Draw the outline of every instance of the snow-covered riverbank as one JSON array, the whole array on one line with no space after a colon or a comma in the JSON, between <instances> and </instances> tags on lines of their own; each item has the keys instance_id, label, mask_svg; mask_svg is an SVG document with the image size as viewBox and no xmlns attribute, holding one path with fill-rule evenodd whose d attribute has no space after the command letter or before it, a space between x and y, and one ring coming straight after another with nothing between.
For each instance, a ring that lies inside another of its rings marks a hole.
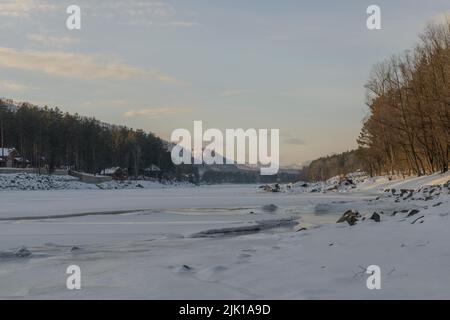
<instances>
[{"instance_id":1,"label":"snow-covered riverbank","mask_svg":"<svg viewBox=\"0 0 450 320\"><path fill-rule=\"evenodd\" d=\"M447 180L450 176L437 176L404 180L367 182L349 193L260 193L255 186L206 186L193 188L122 190L3 191L0 195L0 298L194 298L278 298L299 299L330 298L450 298L450 277L446 275L450 262L448 251L448 230L450 226L450 197L448 187L423 189L411 195L399 190ZM82 289L77 291L66 290L66 267L73 264L80 265L82 272ZM367 290L364 268L376 264L382 269L382 290ZM334 223L348 209L358 210L362 216L355 226ZM381 222L368 219L373 212L379 213ZM378 189L397 189L379 194ZM419 211L407 218L412 209ZM292 220L296 223L278 223Z\"/></svg>"},{"instance_id":2,"label":"snow-covered riverbank","mask_svg":"<svg viewBox=\"0 0 450 320\"><path fill-rule=\"evenodd\" d=\"M12 173L10 174L0 174L0 191L36 191L43 190L47 191L60 190L111 190L134 189L155 189L183 186L181 187L193 186L187 183L163 181L162 183L156 181L142 180L111 181L94 184L85 183L74 177L66 175L53 175L29 173Z\"/></svg>"}]
</instances>

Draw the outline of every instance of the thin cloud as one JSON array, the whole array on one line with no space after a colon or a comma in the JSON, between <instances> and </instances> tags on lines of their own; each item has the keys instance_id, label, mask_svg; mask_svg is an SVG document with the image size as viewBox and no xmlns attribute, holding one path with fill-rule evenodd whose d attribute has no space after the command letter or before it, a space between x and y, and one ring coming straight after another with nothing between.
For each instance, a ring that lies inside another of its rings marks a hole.
<instances>
[{"instance_id":1,"label":"thin cloud","mask_svg":"<svg viewBox=\"0 0 450 320\"><path fill-rule=\"evenodd\" d=\"M245 95L253 93L253 91L249 90L227 90L229 91L225 91L220 94L223 97L229 97Z\"/></svg>"},{"instance_id":2,"label":"thin cloud","mask_svg":"<svg viewBox=\"0 0 450 320\"><path fill-rule=\"evenodd\" d=\"M297 138L288 138L283 141L287 144L296 145L305 145L305 141L301 139Z\"/></svg>"},{"instance_id":3,"label":"thin cloud","mask_svg":"<svg viewBox=\"0 0 450 320\"><path fill-rule=\"evenodd\" d=\"M169 107L166 107L162 108L154 108L135 110L130 110L122 115L126 118L145 117L149 119L154 119L177 114L184 113L188 113L192 111L192 110L188 108Z\"/></svg>"},{"instance_id":4,"label":"thin cloud","mask_svg":"<svg viewBox=\"0 0 450 320\"><path fill-rule=\"evenodd\" d=\"M119 1L116 0L92 5L97 7L102 14L101 15L93 13L93 16L109 17L109 19L113 19L117 22L134 26L140 26L162 28L190 28L200 25L197 21L192 21L192 12L179 11L170 3L162 1L143 1L139 0Z\"/></svg>"},{"instance_id":5,"label":"thin cloud","mask_svg":"<svg viewBox=\"0 0 450 320\"><path fill-rule=\"evenodd\" d=\"M74 38L66 37L56 37L39 34L32 34L28 36L29 40L36 44L47 47L60 48L62 48L75 43L79 42L79 40Z\"/></svg>"},{"instance_id":6,"label":"thin cloud","mask_svg":"<svg viewBox=\"0 0 450 320\"><path fill-rule=\"evenodd\" d=\"M197 26L201 25L197 22L183 21L170 21L170 22L155 24L156 26L161 27L165 27L182 28L188 28Z\"/></svg>"},{"instance_id":7,"label":"thin cloud","mask_svg":"<svg viewBox=\"0 0 450 320\"><path fill-rule=\"evenodd\" d=\"M10 81L0 81L0 88L4 90L11 91L23 91L28 89L31 88L27 86L22 84Z\"/></svg>"},{"instance_id":8,"label":"thin cloud","mask_svg":"<svg viewBox=\"0 0 450 320\"><path fill-rule=\"evenodd\" d=\"M124 80L139 77L150 78L167 83L176 83L180 81L167 75L162 74L156 71L150 71L132 66L119 62L108 62L106 58L98 55L77 54L58 51L22 51L10 48L0 47L0 67L4 67L28 71L40 72L48 75L80 79L120 79Z\"/></svg>"},{"instance_id":9,"label":"thin cloud","mask_svg":"<svg viewBox=\"0 0 450 320\"><path fill-rule=\"evenodd\" d=\"M161 16L169 16L175 14L175 8L170 4L166 2L160 1L152 1L130 0L125 2L121 0L114 0L110 1L107 1L103 3L99 3L99 6L103 8L104 10L109 9L115 12L121 13L125 13L133 16L142 15L149 15L149 14Z\"/></svg>"},{"instance_id":10,"label":"thin cloud","mask_svg":"<svg viewBox=\"0 0 450 320\"><path fill-rule=\"evenodd\" d=\"M81 104L82 107L89 107L110 106L125 106L129 104L129 101L120 99L112 99L114 100L109 100L91 101L87 101Z\"/></svg>"},{"instance_id":11,"label":"thin cloud","mask_svg":"<svg viewBox=\"0 0 450 320\"><path fill-rule=\"evenodd\" d=\"M0 3L0 16L7 17L28 17L34 12L54 10L56 7L44 1L26 0L7 0L7 1Z\"/></svg>"}]
</instances>

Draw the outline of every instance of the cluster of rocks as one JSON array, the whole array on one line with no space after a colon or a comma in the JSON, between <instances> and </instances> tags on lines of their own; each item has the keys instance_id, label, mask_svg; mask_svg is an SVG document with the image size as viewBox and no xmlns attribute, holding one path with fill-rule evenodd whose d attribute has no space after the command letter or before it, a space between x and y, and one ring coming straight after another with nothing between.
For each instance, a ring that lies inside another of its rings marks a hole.
<instances>
[{"instance_id":1,"label":"cluster of rocks","mask_svg":"<svg viewBox=\"0 0 450 320\"><path fill-rule=\"evenodd\" d=\"M355 176L351 175L343 176L338 176L331 178L326 181L316 182L299 182L292 185L291 188L293 191L297 191L309 193L315 193L338 192L348 192L352 190L357 188L357 185L365 180L367 176L361 175Z\"/></svg>"},{"instance_id":2,"label":"cluster of rocks","mask_svg":"<svg viewBox=\"0 0 450 320\"><path fill-rule=\"evenodd\" d=\"M40 190L53 190L76 189L84 189L88 187L83 183L79 182L76 178L70 176L48 175L47 174L43 175L26 173L19 173L15 174L4 174L0 175L0 190L15 191ZM90 187L95 189L95 185Z\"/></svg>"},{"instance_id":3,"label":"cluster of rocks","mask_svg":"<svg viewBox=\"0 0 450 320\"><path fill-rule=\"evenodd\" d=\"M394 202L396 203L404 201L412 206L413 204L409 201L421 201L428 202L434 200L436 200L430 204L424 204L422 208L427 209L431 207L439 207L444 203L438 199L443 195L450 195L450 180L446 183L441 185L424 186L417 190L407 189L388 189L384 190L384 195L381 196L375 199L376 202L382 198L393 198ZM336 223L342 223L346 222L352 226L356 224L361 220L363 221L369 219L377 222L381 222L381 218L385 212L374 212L370 215L362 216L357 210L347 210ZM402 221L408 221L412 224L420 223L424 223L424 215L419 214L422 210L419 205L419 208L407 209L402 210L398 209L394 211L389 215L393 217L402 214ZM417 207L417 203L413 205Z\"/></svg>"},{"instance_id":4,"label":"cluster of rocks","mask_svg":"<svg viewBox=\"0 0 450 320\"><path fill-rule=\"evenodd\" d=\"M347 222L351 226L356 225L359 221L372 220L376 222L381 222L382 217L385 213L382 211L364 215L360 214L357 210L348 210L338 219L337 223L343 223ZM424 215L419 215L420 211L419 209L406 209L402 210L397 210L392 212L391 217L398 216L400 213L403 216L401 221L410 221L412 225L417 222L421 223L425 222L423 221ZM412 221L411 221L411 217L414 217Z\"/></svg>"},{"instance_id":5,"label":"cluster of rocks","mask_svg":"<svg viewBox=\"0 0 450 320\"><path fill-rule=\"evenodd\" d=\"M326 191L338 191L341 189L347 190L356 188L357 186L353 179L349 177L345 177L338 180L330 186L326 188ZM334 181L330 179L329 181L328 179L328 183L332 182Z\"/></svg>"},{"instance_id":6,"label":"cluster of rocks","mask_svg":"<svg viewBox=\"0 0 450 320\"><path fill-rule=\"evenodd\" d=\"M394 197L395 199L394 201L397 203L403 200L414 200L429 201L434 199L438 197L442 194L450 194L450 180L446 183L441 185L425 186L417 190L409 189L388 189L384 190L385 197Z\"/></svg>"},{"instance_id":7,"label":"cluster of rocks","mask_svg":"<svg viewBox=\"0 0 450 320\"><path fill-rule=\"evenodd\" d=\"M188 185L185 183L161 183L153 181L134 180L116 181L111 181L95 184L91 184L82 182L77 178L66 175L56 175L25 173L16 173L14 174L0 174L0 191L22 191L45 190L96 190L100 189L104 190L125 189L145 189L169 186Z\"/></svg>"},{"instance_id":8,"label":"cluster of rocks","mask_svg":"<svg viewBox=\"0 0 450 320\"><path fill-rule=\"evenodd\" d=\"M344 176L342 175L336 176L329 179L325 181L311 182L300 181L298 182L281 186L279 184L269 185L265 185L258 187L266 192L282 192L315 193L338 192L347 192L357 188L358 184L362 183L368 179L368 175L363 172L356 172Z\"/></svg>"},{"instance_id":9,"label":"cluster of rocks","mask_svg":"<svg viewBox=\"0 0 450 320\"><path fill-rule=\"evenodd\" d=\"M358 211L354 210L347 210L337 222L338 223L342 223L346 222L351 226L356 225L358 221L362 220L362 221L366 220L366 216L363 217ZM375 212L367 218L376 222L381 222L381 216L379 213Z\"/></svg>"},{"instance_id":10,"label":"cluster of rocks","mask_svg":"<svg viewBox=\"0 0 450 320\"><path fill-rule=\"evenodd\" d=\"M259 187L259 189L261 189L266 192L269 192L278 193L282 191L281 188L282 187L278 184L274 184L276 185L264 185Z\"/></svg>"}]
</instances>

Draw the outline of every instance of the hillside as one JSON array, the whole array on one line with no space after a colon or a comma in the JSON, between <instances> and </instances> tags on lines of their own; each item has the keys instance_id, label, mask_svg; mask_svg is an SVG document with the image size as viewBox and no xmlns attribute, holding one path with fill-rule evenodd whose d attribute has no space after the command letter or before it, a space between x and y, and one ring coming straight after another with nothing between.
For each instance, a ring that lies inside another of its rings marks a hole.
<instances>
[{"instance_id":1,"label":"hillside","mask_svg":"<svg viewBox=\"0 0 450 320\"><path fill-rule=\"evenodd\" d=\"M170 155L163 140L151 133L119 126L104 123L96 119L63 112L57 108L39 107L26 102L17 106L8 100L1 102L0 117L2 128L2 135L1 140L4 147L15 148L22 157L28 159L32 167L45 167L51 172L57 168L69 168L90 173L99 173L106 168L115 167L121 167L127 169L130 175L137 176L143 173L144 169L154 164L166 172L174 172L174 168L170 159Z\"/></svg>"}]
</instances>

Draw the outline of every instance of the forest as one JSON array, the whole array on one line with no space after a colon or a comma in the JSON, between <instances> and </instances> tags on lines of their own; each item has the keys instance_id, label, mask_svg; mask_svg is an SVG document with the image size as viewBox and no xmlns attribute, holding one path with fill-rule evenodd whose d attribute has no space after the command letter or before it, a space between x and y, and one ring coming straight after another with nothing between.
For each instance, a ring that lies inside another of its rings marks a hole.
<instances>
[{"instance_id":1,"label":"forest","mask_svg":"<svg viewBox=\"0 0 450 320\"><path fill-rule=\"evenodd\" d=\"M393 56L389 59L375 66L367 83L367 102L369 113L364 122L358 141L360 155L366 170L372 175L392 174L421 175L448 171L449 167L450 145L450 21L429 24L420 36L420 40L414 48L400 55Z\"/></svg>"},{"instance_id":2,"label":"forest","mask_svg":"<svg viewBox=\"0 0 450 320\"><path fill-rule=\"evenodd\" d=\"M301 179L307 181L324 181L330 178L338 175L342 175L360 170L366 165L361 159L359 150L353 150L338 154L322 157L313 161L307 166L304 167L301 172Z\"/></svg>"},{"instance_id":3,"label":"forest","mask_svg":"<svg viewBox=\"0 0 450 320\"><path fill-rule=\"evenodd\" d=\"M61 112L58 108L38 107L27 103L23 103L14 110L0 105L0 124L2 144L5 148L15 148L21 156L31 161L31 166L38 168L46 167L51 173L54 169L63 167L90 173L99 173L104 169L115 166L126 168L130 175L138 176L147 167L154 163L163 170L172 171L174 168L170 159L170 154L165 146L165 142L151 133L147 133L142 130L135 130L122 126L110 125L91 118Z\"/></svg>"},{"instance_id":4,"label":"forest","mask_svg":"<svg viewBox=\"0 0 450 320\"><path fill-rule=\"evenodd\" d=\"M385 61L374 66L366 86L368 114L364 120L362 129L357 141L358 149L316 159L300 171L300 179L310 181L322 181L337 175L342 175L359 170L364 171L371 175L421 175L448 171L450 158L450 22L430 23L420 36L420 41L414 48L400 55L393 56Z\"/></svg>"}]
</instances>

